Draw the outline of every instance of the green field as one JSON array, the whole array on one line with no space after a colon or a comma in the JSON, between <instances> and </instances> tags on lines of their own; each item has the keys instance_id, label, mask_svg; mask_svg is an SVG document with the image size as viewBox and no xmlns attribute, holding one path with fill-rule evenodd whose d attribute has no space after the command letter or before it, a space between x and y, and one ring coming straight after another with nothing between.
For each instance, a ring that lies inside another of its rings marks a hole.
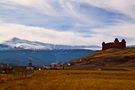
<instances>
[{"instance_id":1,"label":"green field","mask_svg":"<svg viewBox=\"0 0 135 90\"><path fill-rule=\"evenodd\" d=\"M50 70L46 71L37 71L31 75L30 75L26 77L22 76L6 75L1 75L0 84L0 90L135 90L135 71L100 71L82 70Z\"/></svg>"}]
</instances>

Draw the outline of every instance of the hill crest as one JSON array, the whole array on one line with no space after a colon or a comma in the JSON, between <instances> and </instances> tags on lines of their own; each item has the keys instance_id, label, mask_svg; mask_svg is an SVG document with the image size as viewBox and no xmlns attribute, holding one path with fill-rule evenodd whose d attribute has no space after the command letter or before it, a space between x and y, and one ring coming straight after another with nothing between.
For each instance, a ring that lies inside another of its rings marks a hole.
<instances>
[{"instance_id":1,"label":"hill crest","mask_svg":"<svg viewBox=\"0 0 135 90\"><path fill-rule=\"evenodd\" d=\"M69 62L72 64L72 67L77 68L89 69L94 68L103 68L120 67L118 68L123 67L135 67L135 48L127 48L123 49L109 49L105 50L97 51L93 53L77 59L75 59Z\"/></svg>"}]
</instances>

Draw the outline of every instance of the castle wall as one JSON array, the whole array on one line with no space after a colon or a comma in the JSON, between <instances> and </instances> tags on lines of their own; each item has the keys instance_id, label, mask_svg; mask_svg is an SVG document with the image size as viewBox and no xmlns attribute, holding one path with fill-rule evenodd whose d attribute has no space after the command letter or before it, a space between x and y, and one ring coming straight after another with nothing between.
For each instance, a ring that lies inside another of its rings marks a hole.
<instances>
[{"instance_id":1,"label":"castle wall","mask_svg":"<svg viewBox=\"0 0 135 90\"><path fill-rule=\"evenodd\" d=\"M118 39L117 40L116 38L114 42L108 43L103 42L102 45L102 50L104 50L112 48L116 48L121 49L126 48L126 43L124 39L120 42L119 43Z\"/></svg>"}]
</instances>

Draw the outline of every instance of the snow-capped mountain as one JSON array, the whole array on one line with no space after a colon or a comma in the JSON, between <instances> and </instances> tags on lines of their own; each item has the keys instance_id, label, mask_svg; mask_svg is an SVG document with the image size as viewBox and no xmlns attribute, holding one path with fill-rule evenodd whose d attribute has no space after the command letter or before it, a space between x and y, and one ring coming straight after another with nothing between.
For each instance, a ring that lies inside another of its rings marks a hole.
<instances>
[{"instance_id":1,"label":"snow-capped mountain","mask_svg":"<svg viewBox=\"0 0 135 90\"><path fill-rule=\"evenodd\" d=\"M5 46L9 48L10 47L12 49L28 49L37 50L38 49L42 50L46 50L61 49L93 49L91 50L95 49L99 49L100 47L95 45L89 46L77 46L63 45L58 45L43 43L42 42L30 41L27 40L16 38L16 37L9 40L2 43L1 45ZM0 50L2 48L0 45Z\"/></svg>"},{"instance_id":2,"label":"snow-capped mountain","mask_svg":"<svg viewBox=\"0 0 135 90\"><path fill-rule=\"evenodd\" d=\"M48 50L53 49L48 45L47 45L44 43L37 42L31 41L21 39L14 37L16 38L13 38L10 40L3 42L2 44L9 46L12 48L17 49L44 49Z\"/></svg>"}]
</instances>

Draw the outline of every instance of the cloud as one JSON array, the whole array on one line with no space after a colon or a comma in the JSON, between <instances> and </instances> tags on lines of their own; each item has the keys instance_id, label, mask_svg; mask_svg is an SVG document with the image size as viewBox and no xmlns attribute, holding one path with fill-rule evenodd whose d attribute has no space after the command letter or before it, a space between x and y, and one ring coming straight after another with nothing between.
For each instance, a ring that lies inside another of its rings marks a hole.
<instances>
[{"instance_id":1,"label":"cloud","mask_svg":"<svg viewBox=\"0 0 135 90\"><path fill-rule=\"evenodd\" d=\"M45 27L59 29L66 29L64 28L69 29L72 27L74 27L73 24L80 24L89 26L89 28L101 27L101 26L118 24L120 23L127 22L131 23L134 22L134 19L128 16L127 13L119 12L112 8L108 9L110 4L108 1L108 7L102 7L102 2L101 5L99 3L95 4L93 4L91 3L95 1L90 1L87 3L88 1L86 0L82 1L82 0L79 1L75 0L55 0L51 1L47 0L39 0L38 2L35 0L20 0L22 1L14 0L6 0L4 1L0 1L0 11L5 13L1 13L0 19L2 19L4 23L5 22L15 23L28 25ZM103 1L105 0L101 0Z\"/></svg>"},{"instance_id":2,"label":"cloud","mask_svg":"<svg viewBox=\"0 0 135 90\"><path fill-rule=\"evenodd\" d=\"M120 26L104 28L100 29L93 29L91 34L87 33L80 33L68 31L67 32L63 31L59 31L51 29L43 28L39 27L27 26L18 24L14 24L4 23L5 24L0 24L0 41L4 41L10 39L14 37L18 37L24 39L35 41L39 41L47 43L60 44L77 45L101 45L102 41L113 41L113 39L117 36L122 39L122 38L126 38L124 39L128 40L128 45L131 45L135 43L135 39L134 32L135 34L134 28L135 30L135 25L127 24L125 24L123 28L120 24ZM109 29L109 33L108 31ZM87 35L89 36L86 36Z\"/></svg>"},{"instance_id":3,"label":"cloud","mask_svg":"<svg viewBox=\"0 0 135 90\"><path fill-rule=\"evenodd\" d=\"M66 9L73 8L73 5L71 4L76 3L87 3L98 7L116 10L118 10L125 13L126 14L132 15L131 14L134 16L133 13L135 13L133 8L134 8L135 3L134 0L99 0L101 1L97 0L67 0L69 1L65 0L51 0L53 1L47 0L37 0L39 1L35 0L18 0L20 1L16 0L5 0L0 2L4 2L8 3L6 2L13 4L17 4L25 6L34 7L40 9L42 9L43 11L43 9L51 12L55 12L56 14L56 7L54 6L58 6L60 9L60 7Z\"/></svg>"},{"instance_id":4,"label":"cloud","mask_svg":"<svg viewBox=\"0 0 135 90\"><path fill-rule=\"evenodd\" d=\"M135 24L127 24L129 23L125 24L127 23L124 24L110 27L103 28L97 29L92 30L94 31L93 38L94 36L95 35L98 39L98 41L107 41L105 42L113 41L114 38L118 37L119 39L123 39L123 38L127 40L127 44L130 45L134 45L135 43L135 34L134 36L135 32Z\"/></svg>"},{"instance_id":5,"label":"cloud","mask_svg":"<svg viewBox=\"0 0 135 90\"><path fill-rule=\"evenodd\" d=\"M78 44L86 44L87 42L87 38L81 37L78 33L70 32L58 31L50 29L43 28L37 27L27 26L18 24L14 24L4 23L5 24L0 24L0 41L4 41L10 39L14 37L18 37L24 39L30 40L39 41L47 43L60 44L71 44L69 45Z\"/></svg>"},{"instance_id":6,"label":"cloud","mask_svg":"<svg viewBox=\"0 0 135 90\"><path fill-rule=\"evenodd\" d=\"M5 41L3 40L9 39L13 37L17 37L25 39L40 41L49 43L62 44L72 44L70 45L79 44L94 44L99 45L103 41L111 41L116 37L122 38L126 38L128 40L128 44L134 44L135 38L134 34L135 24L135 10L134 8L135 4L134 0L80 0L28 0L2 0L4 1L0 1L0 33L0 37L1 37L0 41ZM131 2L133 3L128 3Z\"/></svg>"},{"instance_id":7,"label":"cloud","mask_svg":"<svg viewBox=\"0 0 135 90\"><path fill-rule=\"evenodd\" d=\"M127 15L132 16L132 18L135 18L134 14L135 14L134 8L135 4L134 0L99 0L101 1L97 0L85 0L86 2L95 6L108 9L112 9L112 10L121 12ZM84 2L82 0L80 1Z\"/></svg>"}]
</instances>

